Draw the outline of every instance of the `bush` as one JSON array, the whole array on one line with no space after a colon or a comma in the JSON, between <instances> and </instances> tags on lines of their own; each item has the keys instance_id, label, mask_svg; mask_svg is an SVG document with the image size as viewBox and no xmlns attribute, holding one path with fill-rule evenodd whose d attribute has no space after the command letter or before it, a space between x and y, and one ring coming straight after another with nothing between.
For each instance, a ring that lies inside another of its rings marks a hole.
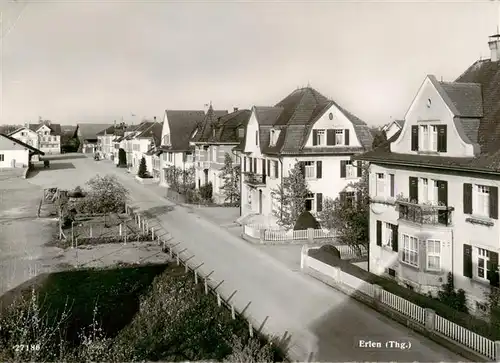
<instances>
[{"instance_id":1,"label":"bush","mask_svg":"<svg viewBox=\"0 0 500 363\"><path fill-rule=\"evenodd\" d=\"M193 204L197 204L201 202L202 200L202 199L198 190L192 189L188 189L185 194L186 199L186 203Z\"/></svg>"},{"instance_id":2,"label":"bush","mask_svg":"<svg viewBox=\"0 0 500 363\"><path fill-rule=\"evenodd\" d=\"M85 195L81 187L79 186L78 186L72 191L68 192L68 197L75 198L83 198Z\"/></svg>"},{"instance_id":3,"label":"bush","mask_svg":"<svg viewBox=\"0 0 500 363\"><path fill-rule=\"evenodd\" d=\"M322 228L321 227L319 223L313 215L308 211L304 211L299 217L296 222L293 228L293 230L305 230L309 228L318 229Z\"/></svg>"},{"instance_id":4,"label":"bush","mask_svg":"<svg viewBox=\"0 0 500 363\"><path fill-rule=\"evenodd\" d=\"M145 157L142 157L140 163L138 170L138 171L137 175L141 178L147 178L148 173L146 163Z\"/></svg>"},{"instance_id":5,"label":"bush","mask_svg":"<svg viewBox=\"0 0 500 363\"><path fill-rule=\"evenodd\" d=\"M207 201L211 201L213 196L213 188L212 183L209 183L205 185L200 187L200 195L203 200Z\"/></svg>"},{"instance_id":6,"label":"bush","mask_svg":"<svg viewBox=\"0 0 500 363\"><path fill-rule=\"evenodd\" d=\"M439 301L425 295L420 294L400 285L396 281L380 276L376 275L346 261L341 260L326 249L323 250L319 249L309 251L309 256L327 264L333 266L338 267L344 272L363 280L368 283L378 285L387 291L411 302L423 308L429 308L433 310L440 316L476 333L493 340L500 340L500 331L493 326L480 319L470 315L453 309Z\"/></svg>"}]
</instances>

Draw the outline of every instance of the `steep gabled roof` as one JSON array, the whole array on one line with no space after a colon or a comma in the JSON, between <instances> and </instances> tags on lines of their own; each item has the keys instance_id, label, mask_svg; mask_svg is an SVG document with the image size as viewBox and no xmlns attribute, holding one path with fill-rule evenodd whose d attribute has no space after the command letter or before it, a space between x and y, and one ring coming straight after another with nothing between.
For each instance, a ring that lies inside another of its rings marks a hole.
<instances>
[{"instance_id":1,"label":"steep gabled roof","mask_svg":"<svg viewBox=\"0 0 500 363\"><path fill-rule=\"evenodd\" d=\"M97 139L97 134L101 131L111 126L110 124L105 124L85 123L81 123L77 125L78 129L78 132L82 140L93 140Z\"/></svg>"},{"instance_id":2,"label":"steep gabled roof","mask_svg":"<svg viewBox=\"0 0 500 363\"><path fill-rule=\"evenodd\" d=\"M214 110L211 104L205 115L203 120L199 123L198 123L193 131L192 136L196 129L196 133L192 137L190 141L193 142L206 142L213 137L213 132L218 122L219 118L228 114L228 110Z\"/></svg>"},{"instance_id":3,"label":"steep gabled roof","mask_svg":"<svg viewBox=\"0 0 500 363\"><path fill-rule=\"evenodd\" d=\"M39 129L43 126L47 126L50 130L50 134L55 136L59 135L59 137L62 133L61 129L61 125L56 123L52 123L48 121L43 121L37 124L29 124L28 126L31 130L36 132Z\"/></svg>"},{"instance_id":4,"label":"steep gabled roof","mask_svg":"<svg viewBox=\"0 0 500 363\"><path fill-rule=\"evenodd\" d=\"M0 134L2 136L24 147L30 150L32 153L44 156L46 154L42 151L15 138L11 136L4 134Z\"/></svg>"},{"instance_id":5,"label":"steep gabled roof","mask_svg":"<svg viewBox=\"0 0 500 363\"><path fill-rule=\"evenodd\" d=\"M196 129L197 131L193 138L192 136L191 142L206 143L238 143L241 141L238 135L238 128L245 128L251 115L251 110L237 110L231 113L227 113L227 111L219 111L220 116L217 116L217 111L212 112L215 115L209 118L205 116L204 125L198 125Z\"/></svg>"},{"instance_id":6,"label":"steep gabled roof","mask_svg":"<svg viewBox=\"0 0 500 363\"><path fill-rule=\"evenodd\" d=\"M160 146L161 142L161 138L163 125L161 123L155 122L150 127L145 129L135 137L138 138L151 138L156 146Z\"/></svg>"},{"instance_id":7,"label":"steep gabled roof","mask_svg":"<svg viewBox=\"0 0 500 363\"><path fill-rule=\"evenodd\" d=\"M469 170L488 173L500 173L500 118L500 62L493 62L489 60L481 60L476 62L451 84L439 85L445 94L445 102L451 102L451 108L457 115L465 134L472 143L477 142L480 147L480 154L473 158L454 158L438 156L399 154L390 152L389 144L379 146L375 150L361 155L356 158L370 161L387 162L394 164L410 164L430 167ZM481 98L481 105L478 104Z\"/></svg>"},{"instance_id":8,"label":"steep gabled roof","mask_svg":"<svg viewBox=\"0 0 500 363\"><path fill-rule=\"evenodd\" d=\"M205 117L205 112L202 110L166 110L167 120L169 124L171 145L167 150L174 151L187 151L192 149L189 144L190 139L193 132L196 127L201 124Z\"/></svg>"}]
</instances>

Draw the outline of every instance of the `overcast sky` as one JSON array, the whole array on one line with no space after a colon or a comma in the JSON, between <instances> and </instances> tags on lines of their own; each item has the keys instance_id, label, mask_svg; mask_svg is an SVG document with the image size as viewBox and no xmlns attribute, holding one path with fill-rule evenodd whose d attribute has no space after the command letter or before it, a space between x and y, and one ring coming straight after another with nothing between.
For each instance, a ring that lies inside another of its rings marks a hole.
<instances>
[{"instance_id":1,"label":"overcast sky","mask_svg":"<svg viewBox=\"0 0 500 363\"><path fill-rule=\"evenodd\" d=\"M202 109L210 100L217 109L249 108L255 105L272 105L298 87L309 84L372 125L403 117L425 76L433 73L438 79L453 80L480 57L489 58L488 36L495 33L499 17L498 5L490 1L452 2L361 2L323 1L319 2L235 1L136 1L45 1L13 2L2 0L4 25L3 52L3 110L0 123L21 123L38 120L38 115L65 125L83 122L111 122L115 119L136 122L142 117L162 116L164 109Z\"/></svg>"}]
</instances>

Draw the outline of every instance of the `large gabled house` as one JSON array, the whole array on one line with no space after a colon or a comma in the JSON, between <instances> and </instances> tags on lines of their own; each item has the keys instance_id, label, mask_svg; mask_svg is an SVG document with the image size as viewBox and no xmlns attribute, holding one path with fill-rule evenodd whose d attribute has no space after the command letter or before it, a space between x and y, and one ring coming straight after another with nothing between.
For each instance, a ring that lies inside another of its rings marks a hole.
<instances>
[{"instance_id":1,"label":"large gabled house","mask_svg":"<svg viewBox=\"0 0 500 363\"><path fill-rule=\"evenodd\" d=\"M128 161L130 156L131 163L129 170L135 174L138 172L141 160L145 155L151 147L151 135L147 133L153 129L155 124L159 124L158 123L155 116L152 121L148 120L143 121L134 129L132 133L127 136L126 139L128 142L127 159ZM128 151L131 149L131 152ZM148 170L151 172L151 169ZM143 136L147 135L147 137Z\"/></svg>"},{"instance_id":2,"label":"large gabled house","mask_svg":"<svg viewBox=\"0 0 500 363\"><path fill-rule=\"evenodd\" d=\"M114 125L110 124L90 123L78 123L75 133L75 137L79 139L80 143L79 148L79 152L87 154L92 154L96 153L99 149L98 142L98 133Z\"/></svg>"},{"instance_id":3,"label":"large gabled house","mask_svg":"<svg viewBox=\"0 0 500 363\"><path fill-rule=\"evenodd\" d=\"M11 136L48 154L59 154L61 151L61 125L52 122L48 120L41 120L36 124L26 124L25 126L18 129L8 135Z\"/></svg>"},{"instance_id":4,"label":"large gabled house","mask_svg":"<svg viewBox=\"0 0 500 363\"><path fill-rule=\"evenodd\" d=\"M361 168L351 163L350 159L352 155L370 150L373 138L368 126L358 118L314 89L308 87L295 90L274 106L270 107L253 107L251 115L246 128L245 141L238 149L242 154L241 161L242 180L241 195L241 221L272 225L276 223L275 214L281 212L281 206L276 203L275 191L298 161L300 164L311 193L306 200L306 209L314 213L322 210L323 199L327 197L334 198L338 197L348 184L357 180L361 175ZM346 191L346 197L351 197L352 191ZM254 215L258 217L245 218Z\"/></svg>"},{"instance_id":5,"label":"large gabled house","mask_svg":"<svg viewBox=\"0 0 500 363\"><path fill-rule=\"evenodd\" d=\"M169 170L173 167L185 170L192 168L194 166L193 159L194 146L190 145L190 139L194 129L205 119L205 112L202 110L166 110L164 116L160 152L161 150L160 166L161 170L160 181L160 185L168 187L168 176Z\"/></svg>"},{"instance_id":6,"label":"large gabled house","mask_svg":"<svg viewBox=\"0 0 500 363\"><path fill-rule=\"evenodd\" d=\"M213 199L215 203L224 203L226 199L222 190L224 183L221 170L224 166L226 154L230 155L232 159L233 165L240 165L239 155L233 149L243 140L246 127L251 114L251 110L240 110L236 108L230 114L226 111L215 111L214 111L211 105L202 124L197 126L192 135L191 142L195 147L195 183L197 189L211 182L213 190Z\"/></svg>"},{"instance_id":7,"label":"large gabled house","mask_svg":"<svg viewBox=\"0 0 500 363\"><path fill-rule=\"evenodd\" d=\"M44 152L20 140L8 135L0 134L0 169L7 168L27 168L29 164L34 156L43 156Z\"/></svg>"},{"instance_id":8,"label":"large gabled house","mask_svg":"<svg viewBox=\"0 0 500 363\"><path fill-rule=\"evenodd\" d=\"M370 162L369 188L371 196L369 271L394 278L401 284L422 293L436 294L450 271L453 275L455 287L465 289L470 309L485 310L486 295L492 286L498 288L498 255L500 251L500 233L498 197L500 182L500 34L490 37L491 60L478 60L453 82L440 82L433 76L427 76L406 113L403 129L384 145L356 158Z\"/></svg>"},{"instance_id":9,"label":"large gabled house","mask_svg":"<svg viewBox=\"0 0 500 363\"><path fill-rule=\"evenodd\" d=\"M151 127L145 130L136 136L135 139L146 146L147 146L147 151L143 153L143 157L145 158L147 170L154 179L155 181L159 182L160 178L161 171L160 162L160 156L161 152L160 148L161 144L161 135L163 127L162 123L156 122Z\"/></svg>"},{"instance_id":10,"label":"large gabled house","mask_svg":"<svg viewBox=\"0 0 500 363\"><path fill-rule=\"evenodd\" d=\"M118 137L124 136L125 131L128 127L123 123L117 124L115 120L113 125L106 128L102 130L97 133L97 149L105 159L114 160L115 154L115 144L114 140Z\"/></svg>"}]
</instances>

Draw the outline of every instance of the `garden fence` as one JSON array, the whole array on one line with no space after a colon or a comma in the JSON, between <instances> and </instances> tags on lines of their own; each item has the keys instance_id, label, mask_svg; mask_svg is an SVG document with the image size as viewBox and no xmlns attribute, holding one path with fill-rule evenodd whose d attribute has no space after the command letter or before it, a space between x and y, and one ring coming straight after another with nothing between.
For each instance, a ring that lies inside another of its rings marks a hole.
<instances>
[{"instance_id":1,"label":"garden fence","mask_svg":"<svg viewBox=\"0 0 500 363\"><path fill-rule=\"evenodd\" d=\"M259 238L263 242L279 242L301 240L320 240L336 238L338 234L334 231L319 229L295 230L297 231L287 230L277 227L255 224L248 224L243 226L243 233L248 236L254 238Z\"/></svg>"}]
</instances>

